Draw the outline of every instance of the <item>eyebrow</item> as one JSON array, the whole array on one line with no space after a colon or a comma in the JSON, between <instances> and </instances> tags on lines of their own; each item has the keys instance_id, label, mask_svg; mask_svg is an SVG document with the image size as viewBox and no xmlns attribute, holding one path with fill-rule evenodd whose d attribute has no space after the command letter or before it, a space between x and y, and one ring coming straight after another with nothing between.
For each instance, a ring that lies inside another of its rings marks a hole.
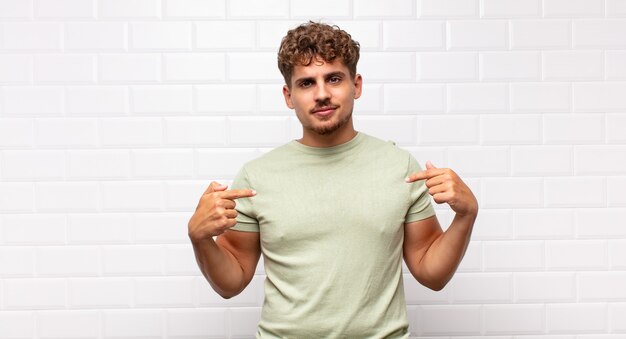
<instances>
[{"instance_id":1,"label":"eyebrow","mask_svg":"<svg viewBox=\"0 0 626 339\"><path fill-rule=\"evenodd\" d=\"M331 72L324 75L324 78L327 79L334 76L338 76L344 78L346 77L346 73L345 73L341 71L333 71L335 72ZM296 79L294 81L295 85L304 81L315 81L314 77L304 77Z\"/></svg>"}]
</instances>

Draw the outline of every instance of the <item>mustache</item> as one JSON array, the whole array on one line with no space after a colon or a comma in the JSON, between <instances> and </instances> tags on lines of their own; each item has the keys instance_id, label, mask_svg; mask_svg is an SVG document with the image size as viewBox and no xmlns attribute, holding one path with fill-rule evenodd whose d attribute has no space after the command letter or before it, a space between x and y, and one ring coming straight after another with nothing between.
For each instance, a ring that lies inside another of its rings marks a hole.
<instances>
[{"instance_id":1,"label":"mustache","mask_svg":"<svg viewBox=\"0 0 626 339\"><path fill-rule=\"evenodd\" d=\"M339 107L339 105L335 105L330 103L331 102L322 102L324 103L319 103L311 110L311 114L312 113L323 110L331 109L335 109Z\"/></svg>"}]
</instances>

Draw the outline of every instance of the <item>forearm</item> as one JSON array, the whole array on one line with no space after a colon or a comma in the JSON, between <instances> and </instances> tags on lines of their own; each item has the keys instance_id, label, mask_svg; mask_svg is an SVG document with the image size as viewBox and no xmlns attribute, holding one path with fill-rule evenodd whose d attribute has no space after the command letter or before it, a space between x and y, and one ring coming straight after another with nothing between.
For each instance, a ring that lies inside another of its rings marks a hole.
<instances>
[{"instance_id":1,"label":"forearm","mask_svg":"<svg viewBox=\"0 0 626 339\"><path fill-rule=\"evenodd\" d=\"M195 241L191 240L198 265L201 271L214 290L224 298L230 298L240 293L245 286L245 280L243 271L240 264L230 252L221 246L211 238Z\"/></svg>"}]
</instances>

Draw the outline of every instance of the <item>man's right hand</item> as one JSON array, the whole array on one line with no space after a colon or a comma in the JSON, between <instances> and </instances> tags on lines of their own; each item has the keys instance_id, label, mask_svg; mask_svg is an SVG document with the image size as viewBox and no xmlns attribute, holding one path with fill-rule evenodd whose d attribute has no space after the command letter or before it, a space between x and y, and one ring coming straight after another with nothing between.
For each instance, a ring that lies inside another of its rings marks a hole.
<instances>
[{"instance_id":1,"label":"man's right hand","mask_svg":"<svg viewBox=\"0 0 626 339\"><path fill-rule=\"evenodd\" d=\"M248 189L232 190L227 190L228 186L220 184L216 182L212 182L202 196L195 211L188 224L188 233L192 242L200 241L220 235L230 228L236 225L236 219L237 213L235 200L239 198L246 198L256 195L256 191Z\"/></svg>"}]
</instances>

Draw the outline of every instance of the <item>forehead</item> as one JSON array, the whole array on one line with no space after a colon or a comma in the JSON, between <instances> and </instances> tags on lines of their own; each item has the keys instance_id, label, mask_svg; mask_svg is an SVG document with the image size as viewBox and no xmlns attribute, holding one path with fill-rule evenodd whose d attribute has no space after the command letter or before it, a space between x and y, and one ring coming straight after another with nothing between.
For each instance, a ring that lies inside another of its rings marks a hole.
<instances>
[{"instance_id":1,"label":"forehead","mask_svg":"<svg viewBox=\"0 0 626 339\"><path fill-rule=\"evenodd\" d=\"M325 61L318 58L314 58L309 65L304 65L300 64L295 66L292 73L292 78L293 80L310 77L314 77L331 73L341 72L349 75L349 71L347 67L341 59L336 59L331 62Z\"/></svg>"}]
</instances>

